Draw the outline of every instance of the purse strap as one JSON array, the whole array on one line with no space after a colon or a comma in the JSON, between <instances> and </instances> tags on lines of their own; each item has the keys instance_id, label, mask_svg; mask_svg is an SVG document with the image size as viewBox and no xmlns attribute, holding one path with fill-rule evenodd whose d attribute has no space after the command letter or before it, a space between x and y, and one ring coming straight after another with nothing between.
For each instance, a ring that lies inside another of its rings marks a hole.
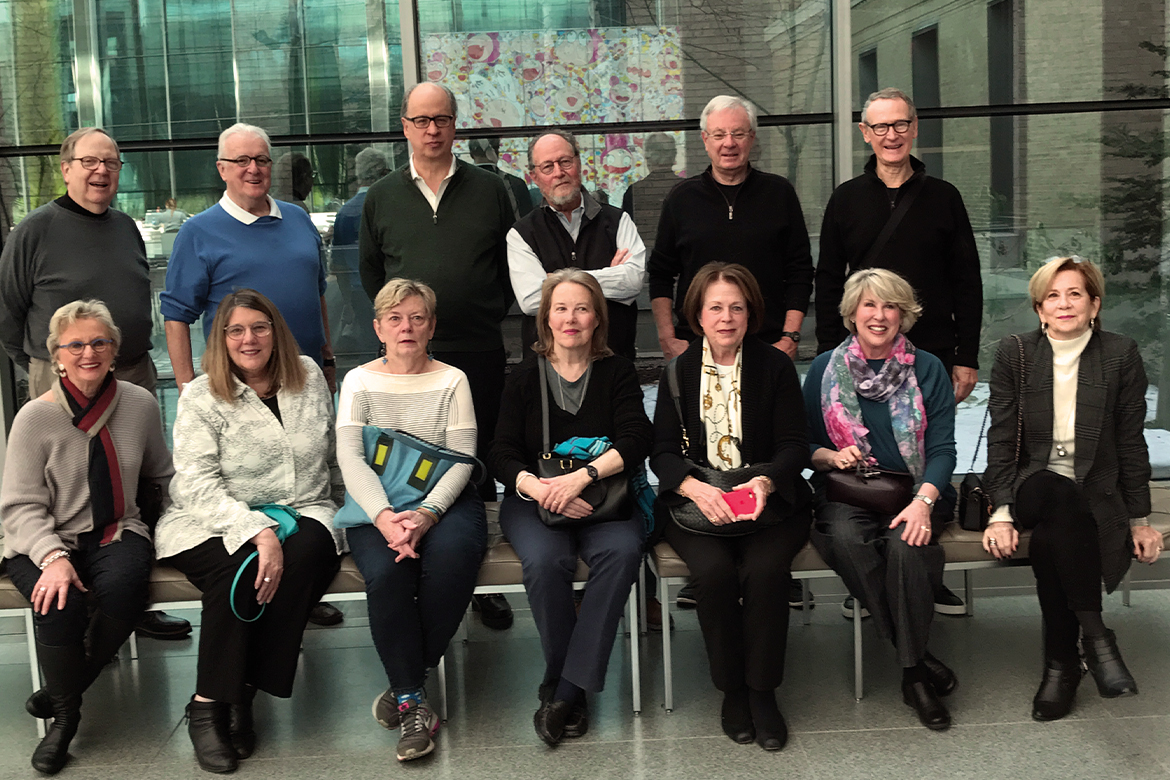
<instances>
[{"instance_id":1,"label":"purse strap","mask_svg":"<svg viewBox=\"0 0 1170 780\"><path fill-rule=\"evenodd\" d=\"M1020 363L1019 367L1017 401L1017 421L1016 442L1015 463L1019 464L1022 439L1023 415L1023 404L1024 376L1026 368L1025 352L1022 340L1018 334L1012 334L1013 339L1017 342Z\"/></svg>"},{"instance_id":2,"label":"purse strap","mask_svg":"<svg viewBox=\"0 0 1170 780\"><path fill-rule=\"evenodd\" d=\"M543 355L538 355L537 359L538 361L539 377L541 392L543 450L544 454L550 452L550 425L549 418L547 370L546 366L547 360Z\"/></svg>"},{"instance_id":3,"label":"purse strap","mask_svg":"<svg viewBox=\"0 0 1170 780\"><path fill-rule=\"evenodd\" d=\"M927 177L924 172L918 180L918 184L905 192L900 202L890 215L882 230L857 268L859 270L870 266L885 247L895 230L906 214L925 182Z\"/></svg>"},{"instance_id":4,"label":"purse strap","mask_svg":"<svg viewBox=\"0 0 1170 780\"><path fill-rule=\"evenodd\" d=\"M673 402L679 422L683 443L683 456L685 457L690 448L690 444L681 407L680 400L678 356L668 364L666 371L668 390Z\"/></svg>"},{"instance_id":5,"label":"purse strap","mask_svg":"<svg viewBox=\"0 0 1170 780\"><path fill-rule=\"evenodd\" d=\"M989 419L990 411L990 405L988 402L981 426L980 432L976 442L976 445L968 472L973 471L977 458L979 450L984 438L987 424Z\"/></svg>"}]
</instances>

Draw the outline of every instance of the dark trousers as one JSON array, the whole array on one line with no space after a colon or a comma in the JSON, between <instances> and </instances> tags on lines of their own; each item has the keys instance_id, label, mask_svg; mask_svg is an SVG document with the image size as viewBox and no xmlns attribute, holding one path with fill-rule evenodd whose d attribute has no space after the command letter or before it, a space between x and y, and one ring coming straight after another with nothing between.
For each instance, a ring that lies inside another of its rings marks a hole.
<instances>
[{"instance_id":1,"label":"dark trousers","mask_svg":"<svg viewBox=\"0 0 1170 780\"><path fill-rule=\"evenodd\" d=\"M586 691L601 692L619 621L642 560L643 522L639 514L625 520L549 528L541 521L536 503L512 495L505 498L500 509L500 526L523 563L523 579L532 613L541 638L546 665L545 682L563 678ZM578 614L574 604L573 583L579 556L591 570Z\"/></svg>"},{"instance_id":2,"label":"dark trousers","mask_svg":"<svg viewBox=\"0 0 1170 780\"><path fill-rule=\"evenodd\" d=\"M721 537L692 534L671 521L666 525L665 538L688 565L697 598L697 612L708 654L711 674L715 687L724 692L739 690L746 686L759 691L769 691L779 687L783 679L789 618L788 593L792 560L808 540L810 520L809 507L795 510L779 524L761 529L747 536Z\"/></svg>"},{"instance_id":3,"label":"dark trousers","mask_svg":"<svg viewBox=\"0 0 1170 780\"><path fill-rule=\"evenodd\" d=\"M934 609L934 594L942 584L945 555L937 540L954 506L946 501L939 501L932 516L933 535L927 546L910 546L900 538L906 526L888 527L893 517L837 502L827 502L818 493L815 523L811 536L814 546L829 565L842 579L853 597L870 611L881 634L894 644L902 668L914 667L925 656Z\"/></svg>"},{"instance_id":4,"label":"dark trousers","mask_svg":"<svg viewBox=\"0 0 1170 780\"><path fill-rule=\"evenodd\" d=\"M277 593L257 620L248 624L235 617L230 606L231 585L241 564L257 548L249 541L229 556L219 536L164 560L187 576L203 594L197 673L196 694L213 700L241 704L246 702L245 686L253 686L276 697L291 697L303 634L310 610L319 602L338 570L340 562L330 530L312 518L301 517L298 528L282 545L284 567Z\"/></svg>"},{"instance_id":5,"label":"dark trousers","mask_svg":"<svg viewBox=\"0 0 1170 780\"><path fill-rule=\"evenodd\" d=\"M486 465L497 422L501 398L505 382L506 354L504 347L484 352L435 352L435 358L459 369L468 377L478 429L476 457ZM489 475L478 488L479 496L486 502L497 501L497 495L494 481Z\"/></svg>"},{"instance_id":6,"label":"dark trousers","mask_svg":"<svg viewBox=\"0 0 1170 780\"><path fill-rule=\"evenodd\" d=\"M370 629L391 689L396 695L415 691L424 685L427 669L437 665L459 625L471 599L487 543L486 512L483 502L470 484L438 523L428 530L416 547L419 558L406 558L396 563L397 552L389 548L381 532L373 524L348 528L346 532L352 555L365 580Z\"/></svg>"},{"instance_id":7,"label":"dark trousers","mask_svg":"<svg viewBox=\"0 0 1170 780\"><path fill-rule=\"evenodd\" d=\"M120 541L100 546L101 533L98 529L78 536L78 549L70 552L70 561L97 604L98 609L115 620L128 622L131 627L139 619L147 603L150 574L153 561L153 546L149 540L135 533L124 532ZM59 610L55 599L46 615L33 613L37 639L43 644L53 646L82 644L90 622L87 595L74 587L68 590L65 609ZM25 555L18 555L7 561L7 571L17 589L30 601L43 571Z\"/></svg>"},{"instance_id":8,"label":"dark trousers","mask_svg":"<svg viewBox=\"0 0 1170 780\"><path fill-rule=\"evenodd\" d=\"M1049 657L1072 662L1076 660L1079 625L1075 611L1102 611L1101 581L1102 577L1098 532L1095 520L1079 485L1074 481L1045 469L1029 477L1017 491L1015 511L1022 528L1032 531L1029 547L1029 558L1035 577L1045 630L1045 648Z\"/></svg>"}]
</instances>

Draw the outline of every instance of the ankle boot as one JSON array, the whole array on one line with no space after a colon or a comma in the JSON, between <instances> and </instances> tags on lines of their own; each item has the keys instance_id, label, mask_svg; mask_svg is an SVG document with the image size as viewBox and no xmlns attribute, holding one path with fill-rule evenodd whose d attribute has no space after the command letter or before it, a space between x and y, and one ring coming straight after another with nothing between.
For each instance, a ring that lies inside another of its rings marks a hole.
<instances>
[{"instance_id":1,"label":"ankle boot","mask_svg":"<svg viewBox=\"0 0 1170 780\"><path fill-rule=\"evenodd\" d=\"M45 692L50 706L52 721L49 725L46 734L34 752L31 761L33 767L40 772L47 774L57 774L68 761L68 748L77 731L80 720L81 692L85 675L85 653L83 645L54 646L44 645L38 642L38 653L46 681Z\"/></svg>"},{"instance_id":2,"label":"ankle boot","mask_svg":"<svg viewBox=\"0 0 1170 780\"><path fill-rule=\"evenodd\" d=\"M721 725L724 732L730 739L739 744L748 744L755 740L756 732L753 724L750 706L748 698L748 690L746 686L739 689L725 692L721 712Z\"/></svg>"},{"instance_id":3,"label":"ankle boot","mask_svg":"<svg viewBox=\"0 0 1170 780\"><path fill-rule=\"evenodd\" d=\"M242 760L250 757L255 750L256 735L254 730L253 703L256 692L256 687L248 686L245 691L245 701L240 704L229 704L229 730L231 742L237 757Z\"/></svg>"},{"instance_id":4,"label":"ankle boot","mask_svg":"<svg viewBox=\"0 0 1170 780\"><path fill-rule=\"evenodd\" d=\"M198 702L193 697L186 707L189 735L193 745L196 758L201 768L208 772L219 773L227 773L235 771L238 767L238 758L231 741L229 729L229 704L225 702Z\"/></svg>"},{"instance_id":5,"label":"ankle boot","mask_svg":"<svg viewBox=\"0 0 1170 780\"><path fill-rule=\"evenodd\" d=\"M134 622L112 618L99 610L92 621L87 637L88 650L85 665L86 672L81 689L82 694L90 686L104 668L120 649L134 629ZM46 719L54 717L48 691L42 688L31 695L25 702L26 711L35 718Z\"/></svg>"},{"instance_id":6,"label":"ankle boot","mask_svg":"<svg viewBox=\"0 0 1170 780\"><path fill-rule=\"evenodd\" d=\"M1082 668L1079 661L1058 660L1050 658L1046 660L1043 678L1033 701L1032 719L1043 722L1062 719L1071 711L1082 673Z\"/></svg>"},{"instance_id":7,"label":"ankle boot","mask_svg":"<svg viewBox=\"0 0 1170 780\"><path fill-rule=\"evenodd\" d=\"M1103 637L1082 637L1081 643L1087 667L1093 676L1101 696L1105 698L1114 698L1128 693L1137 694L1138 690L1135 680L1127 668L1118 649L1114 632L1108 629Z\"/></svg>"},{"instance_id":8,"label":"ankle boot","mask_svg":"<svg viewBox=\"0 0 1170 780\"><path fill-rule=\"evenodd\" d=\"M777 751L783 749L787 741L788 731L786 723L777 705L774 690L760 691L749 689L748 698L753 723L755 728L757 745L768 751Z\"/></svg>"}]
</instances>

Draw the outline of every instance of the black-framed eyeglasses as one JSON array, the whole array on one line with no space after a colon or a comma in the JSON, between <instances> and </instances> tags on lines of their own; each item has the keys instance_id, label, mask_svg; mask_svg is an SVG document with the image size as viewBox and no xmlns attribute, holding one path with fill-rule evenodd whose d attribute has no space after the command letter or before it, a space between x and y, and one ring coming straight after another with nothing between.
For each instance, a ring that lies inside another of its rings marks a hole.
<instances>
[{"instance_id":1,"label":"black-framed eyeglasses","mask_svg":"<svg viewBox=\"0 0 1170 780\"><path fill-rule=\"evenodd\" d=\"M110 350L114 343L112 339L106 338L100 338L88 342L76 341L58 345L56 349L63 349L75 356L80 356L86 347L90 347L95 354L104 354Z\"/></svg>"},{"instance_id":2,"label":"black-framed eyeglasses","mask_svg":"<svg viewBox=\"0 0 1170 780\"><path fill-rule=\"evenodd\" d=\"M865 123L872 133L878 136L885 136L891 128L898 134L906 133L909 129L913 120L898 120L892 123L879 123L873 124Z\"/></svg>"},{"instance_id":3,"label":"black-framed eyeglasses","mask_svg":"<svg viewBox=\"0 0 1170 780\"><path fill-rule=\"evenodd\" d=\"M247 168L253 161L259 168L269 168L272 164L272 159L265 155L254 156L244 155L233 158L217 158L218 161L233 163L241 168Z\"/></svg>"},{"instance_id":4,"label":"black-framed eyeglasses","mask_svg":"<svg viewBox=\"0 0 1170 780\"><path fill-rule=\"evenodd\" d=\"M106 168L109 172L118 172L124 164L120 159L114 158L107 159L90 156L80 157L71 158L71 162L76 161L80 162L83 168L87 170L96 170L99 164L104 164Z\"/></svg>"},{"instance_id":5,"label":"black-framed eyeglasses","mask_svg":"<svg viewBox=\"0 0 1170 780\"><path fill-rule=\"evenodd\" d=\"M420 115L412 117L402 117L407 121L411 122L417 129L424 130L433 122L437 128L444 129L451 126L455 118L453 115L447 115L445 114L432 116Z\"/></svg>"},{"instance_id":6,"label":"black-framed eyeglasses","mask_svg":"<svg viewBox=\"0 0 1170 780\"><path fill-rule=\"evenodd\" d=\"M555 167L559 167L563 171L571 170L577 159L576 157L563 157L558 159L542 163L534 166L534 169L545 175L549 175L553 173Z\"/></svg>"},{"instance_id":7,"label":"black-framed eyeglasses","mask_svg":"<svg viewBox=\"0 0 1170 780\"><path fill-rule=\"evenodd\" d=\"M250 330L253 335L257 338L265 338L272 334L272 323L268 321L260 321L248 326L238 324L226 326L224 329L226 337L231 340L236 341L242 340L245 336L246 332Z\"/></svg>"}]
</instances>

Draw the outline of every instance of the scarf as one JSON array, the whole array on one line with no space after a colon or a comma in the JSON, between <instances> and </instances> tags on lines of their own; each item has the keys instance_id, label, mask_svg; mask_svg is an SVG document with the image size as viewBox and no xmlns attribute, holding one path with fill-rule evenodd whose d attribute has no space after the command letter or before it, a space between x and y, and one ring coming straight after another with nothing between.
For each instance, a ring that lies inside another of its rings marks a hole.
<instances>
[{"instance_id":1,"label":"scarf","mask_svg":"<svg viewBox=\"0 0 1170 780\"><path fill-rule=\"evenodd\" d=\"M121 395L112 371L107 376L95 396L90 400L65 376L53 388L54 400L69 413L73 425L89 436L88 476L94 529L103 529L100 543L104 545L116 540L119 530L119 522L127 511L118 457L107 423L117 407Z\"/></svg>"},{"instance_id":2,"label":"scarf","mask_svg":"<svg viewBox=\"0 0 1170 780\"><path fill-rule=\"evenodd\" d=\"M871 368L855 336L851 336L833 350L821 382L821 407L828 436L838 450L856 444L871 464L875 463L867 436L870 431L864 424L858 396L888 405L894 437L907 468L916 481L920 481L925 471L925 451L924 438L927 425L923 396L918 387L915 370L916 348L900 333L895 340L891 354L877 373Z\"/></svg>"},{"instance_id":3,"label":"scarf","mask_svg":"<svg viewBox=\"0 0 1170 780\"><path fill-rule=\"evenodd\" d=\"M740 386L742 381L742 345L737 349L728 386L724 387L720 372L720 367L726 371L727 367L718 366L711 357L707 339L703 338L703 357L700 378L700 393L701 415L706 435L706 450L707 460L714 469L723 470L739 468L742 464L741 450L743 433L741 420L742 414Z\"/></svg>"}]
</instances>

